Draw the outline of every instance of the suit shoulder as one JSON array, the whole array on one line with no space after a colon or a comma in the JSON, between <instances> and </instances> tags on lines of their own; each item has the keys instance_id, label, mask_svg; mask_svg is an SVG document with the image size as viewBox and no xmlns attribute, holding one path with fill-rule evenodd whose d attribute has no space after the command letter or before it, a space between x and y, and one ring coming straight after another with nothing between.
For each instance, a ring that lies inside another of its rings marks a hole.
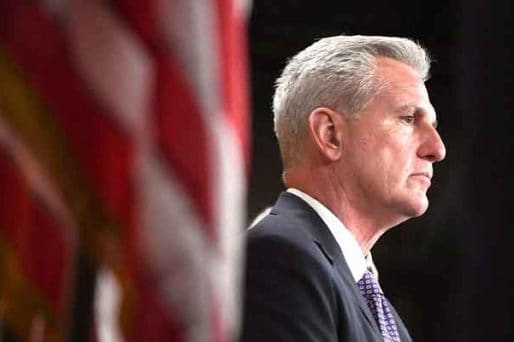
<instances>
[{"instance_id":1,"label":"suit shoulder","mask_svg":"<svg viewBox=\"0 0 514 342\"><path fill-rule=\"evenodd\" d=\"M314 242L311 236L293 222L279 215L269 215L248 232L246 256L244 310L243 341L337 341L338 309L332 268Z\"/></svg>"},{"instance_id":2,"label":"suit shoulder","mask_svg":"<svg viewBox=\"0 0 514 342\"><path fill-rule=\"evenodd\" d=\"M247 232L246 247L249 256L258 256L263 263L266 259L271 259L280 255L284 257L290 257L291 262L293 254L296 260L306 258L311 259L309 263L314 262L319 264L324 267L329 267L329 261L316 243L314 238L304 226L306 223L289 216L281 214L269 214Z\"/></svg>"},{"instance_id":3,"label":"suit shoulder","mask_svg":"<svg viewBox=\"0 0 514 342\"><path fill-rule=\"evenodd\" d=\"M290 216L283 214L270 213L261 220L253 227L248 230L247 235L248 240L252 240L265 239L273 237L278 239L283 238L294 243L305 244L306 241L312 240L312 236L307 233L303 227L304 223L302 221Z\"/></svg>"}]
</instances>

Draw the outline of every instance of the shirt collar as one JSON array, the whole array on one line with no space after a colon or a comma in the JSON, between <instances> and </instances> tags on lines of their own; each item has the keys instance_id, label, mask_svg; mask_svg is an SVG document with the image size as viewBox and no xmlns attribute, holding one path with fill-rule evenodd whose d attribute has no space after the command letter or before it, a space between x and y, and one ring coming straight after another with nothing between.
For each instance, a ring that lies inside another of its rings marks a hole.
<instances>
[{"instance_id":1,"label":"shirt collar","mask_svg":"<svg viewBox=\"0 0 514 342\"><path fill-rule=\"evenodd\" d=\"M291 193L303 200L312 207L312 208L320 217L327 226L338 244L355 281L357 283L368 269L378 277L377 271L371 256L371 252L368 252L366 256L363 253L357 241L350 231L346 228L339 218L338 218L325 206L320 202L307 194L295 188L288 188L287 192Z\"/></svg>"}]
</instances>

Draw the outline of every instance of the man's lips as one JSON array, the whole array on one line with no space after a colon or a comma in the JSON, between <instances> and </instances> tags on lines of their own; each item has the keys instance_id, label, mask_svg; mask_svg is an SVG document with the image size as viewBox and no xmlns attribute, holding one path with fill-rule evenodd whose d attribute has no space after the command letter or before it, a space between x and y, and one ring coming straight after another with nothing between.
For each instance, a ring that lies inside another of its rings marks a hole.
<instances>
[{"instance_id":1,"label":"man's lips","mask_svg":"<svg viewBox=\"0 0 514 342\"><path fill-rule=\"evenodd\" d=\"M430 172L417 172L410 175L413 177L427 184L427 186L429 186L431 185L431 181L432 175Z\"/></svg>"},{"instance_id":2,"label":"man's lips","mask_svg":"<svg viewBox=\"0 0 514 342\"><path fill-rule=\"evenodd\" d=\"M430 181L432 177L432 174L429 172L417 172L410 175L413 176L420 176L425 177Z\"/></svg>"}]
</instances>

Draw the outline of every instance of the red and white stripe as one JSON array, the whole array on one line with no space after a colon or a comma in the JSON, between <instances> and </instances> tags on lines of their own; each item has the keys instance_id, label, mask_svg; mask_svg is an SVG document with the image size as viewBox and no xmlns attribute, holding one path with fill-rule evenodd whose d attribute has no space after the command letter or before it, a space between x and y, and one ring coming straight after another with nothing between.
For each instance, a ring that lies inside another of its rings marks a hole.
<instances>
[{"instance_id":1,"label":"red and white stripe","mask_svg":"<svg viewBox=\"0 0 514 342\"><path fill-rule=\"evenodd\" d=\"M133 237L137 242L135 253L144 258L144 280L151 282L153 291L173 320L185 327L184 341L224 341L237 334L239 299L239 275L242 231L245 217L245 161L247 157L245 61L243 39L243 25L247 1L216 0L138 1L112 1L116 5L99 0L72 0L68 8L55 11L67 13L67 35L75 65L86 86L105 110L131 138L135 154L131 178L135 188L136 228ZM227 64L226 57L232 58L232 64Z\"/></svg>"},{"instance_id":2,"label":"red and white stripe","mask_svg":"<svg viewBox=\"0 0 514 342\"><path fill-rule=\"evenodd\" d=\"M0 164L5 161L1 160L3 156L8 155L11 163L10 167L17 171L15 176L21 183L14 181L9 177L0 179L0 187L4 191L10 187L16 187L21 184L23 189L18 189L27 196L22 199L25 208L13 207L21 194L0 191L1 214L17 223L12 226L4 226L0 223L0 234L2 238L7 239L18 258L21 269L16 271L22 273L31 282L31 288L36 289L45 299L48 307L58 324L70 324L69 318L71 297L73 286L75 260L78 248L77 237L77 225L71 213L60 192L33 155L23 141L0 115ZM36 314L26 332L30 331L31 341L43 340L45 335L45 322L40 315ZM3 188L1 182L12 183ZM5 281L13 281L8 277ZM15 217L20 214L25 217Z\"/></svg>"},{"instance_id":3,"label":"red and white stripe","mask_svg":"<svg viewBox=\"0 0 514 342\"><path fill-rule=\"evenodd\" d=\"M44 105L39 108L46 110L80 170L69 170L83 178L76 184L88 184L111 222L116 223L135 296L131 326L123 328L124 336L134 341L140 338L181 341L226 341L237 333L239 260L245 201L245 166L248 156L246 68L244 22L248 1L238 0L143 0L46 0L39 2L24 0L6 0L0 5L3 24L0 33L2 46L21 71L25 84ZM100 272L96 307L100 314L110 311L110 324L100 338L117 339L120 322L115 319L117 291L125 287L116 285L108 270ZM63 189L51 189L32 175L33 186L47 194L55 193L57 199ZM78 203L53 205L60 202L46 196L50 209L59 212ZM24 170L40 170L34 173L42 176L45 170L21 163ZM107 307L100 302L101 298L113 299ZM99 227L90 234L100 234L104 228Z\"/></svg>"}]
</instances>

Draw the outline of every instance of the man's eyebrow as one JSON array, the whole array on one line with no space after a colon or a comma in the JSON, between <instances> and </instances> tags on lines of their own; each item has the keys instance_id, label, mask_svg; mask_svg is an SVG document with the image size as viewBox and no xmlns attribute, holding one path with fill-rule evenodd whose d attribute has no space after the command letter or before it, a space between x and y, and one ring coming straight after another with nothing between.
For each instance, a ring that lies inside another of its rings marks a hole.
<instances>
[{"instance_id":1,"label":"man's eyebrow","mask_svg":"<svg viewBox=\"0 0 514 342\"><path fill-rule=\"evenodd\" d=\"M428 113L429 111L429 109L425 107L419 106L415 104L406 104L399 107L398 111L403 112L422 113Z\"/></svg>"},{"instance_id":2,"label":"man's eyebrow","mask_svg":"<svg viewBox=\"0 0 514 342\"><path fill-rule=\"evenodd\" d=\"M415 111L422 110L422 108L420 108L414 105L406 104L407 105L403 105L397 110L402 111L406 111L410 110Z\"/></svg>"}]
</instances>

